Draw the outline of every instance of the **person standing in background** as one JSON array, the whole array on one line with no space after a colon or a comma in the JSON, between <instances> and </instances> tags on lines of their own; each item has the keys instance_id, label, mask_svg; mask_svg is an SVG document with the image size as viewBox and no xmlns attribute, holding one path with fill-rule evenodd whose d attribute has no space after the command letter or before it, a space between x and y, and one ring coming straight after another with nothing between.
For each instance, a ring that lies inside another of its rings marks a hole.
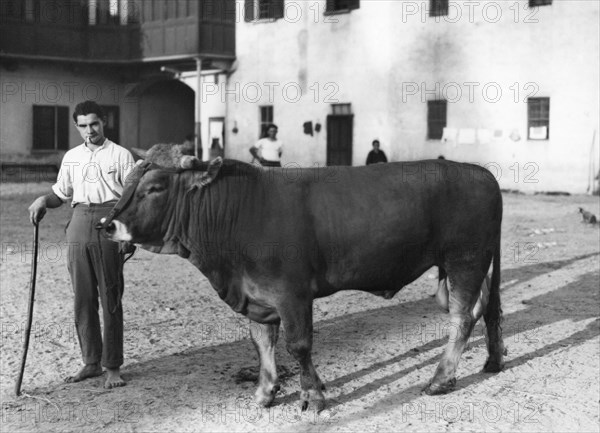
<instances>
[{"instance_id":1,"label":"person standing in background","mask_svg":"<svg viewBox=\"0 0 600 433\"><path fill-rule=\"evenodd\" d=\"M258 160L263 167L281 167L281 159L283 144L280 140L277 139L278 128L275 124L271 124L266 129L267 137L259 139L255 146L251 147L250 152L254 158Z\"/></svg>"},{"instance_id":2,"label":"person standing in background","mask_svg":"<svg viewBox=\"0 0 600 433\"><path fill-rule=\"evenodd\" d=\"M388 163L387 158L384 152L380 148L380 143L378 139L374 139L372 143L373 148L369 153L366 161L366 165L374 164L379 163Z\"/></svg>"}]
</instances>

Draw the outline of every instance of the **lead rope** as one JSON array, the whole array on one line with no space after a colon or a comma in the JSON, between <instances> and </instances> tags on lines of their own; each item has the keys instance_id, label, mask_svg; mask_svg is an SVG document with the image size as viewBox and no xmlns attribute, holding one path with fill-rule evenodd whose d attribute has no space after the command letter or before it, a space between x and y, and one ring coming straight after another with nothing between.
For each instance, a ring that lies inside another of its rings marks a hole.
<instances>
[{"instance_id":1,"label":"lead rope","mask_svg":"<svg viewBox=\"0 0 600 433\"><path fill-rule=\"evenodd\" d=\"M124 265L135 253L135 248L126 258L122 260L120 264L119 275L119 287L118 298L116 301L114 308L110 310L110 314L114 314L120 305L124 287L124 280L122 276L123 272ZM101 237L100 230L96 230L97 234L99 252L100 256L102 275L104 279L105 290L105 294L107 299L107 305L110 298L109 288L107 275L105 266L104 265L104 259L103 250L101 244ZM123 254L119 251L119 256L126 256Z\"/></svg>"}]
</instances>

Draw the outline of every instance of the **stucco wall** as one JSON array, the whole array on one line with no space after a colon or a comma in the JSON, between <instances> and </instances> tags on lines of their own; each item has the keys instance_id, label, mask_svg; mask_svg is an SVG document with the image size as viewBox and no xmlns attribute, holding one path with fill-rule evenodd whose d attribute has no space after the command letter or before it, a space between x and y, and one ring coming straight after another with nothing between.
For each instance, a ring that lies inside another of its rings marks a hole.
<instances>
[{"instance_id":1,"label":"stucco wall","mask_svg":"<svg viewBox=\"0 0 600 433\"><path fill-rule=\"evenodd\" d=\"M81 144L82 140L72 121L72 114L76 105L86 99L91 99L103 105L118 105L120 109L120 144L126 147L136 146L137 140L137 99L126 95L126 86L118 81L118 77L105 70L95 73L93 68L81 66L70 66L47 63L35 63L19 62L16 70L0 69L1 104L0 109L0 153L3 161L36 159L52 162L61 160L63 152L32 152L33 138L33 105L56 105L69 107L69 148Z\"/></svg>"},{"instance_id":2,"label":"stucco wall","mask_svg":"<svg viewBox=\"0 0 600 433\"><path fill-rule=\"evenodd\" d=\"M273 105L275 121L279 126L279 136L285 143L283 162L303 165L324 164L326 157L326 117L331 111L331 102L351 103L354 115L353 164L363 164L373 138L378 137L390 160L410 160L434 157L442 154L451 159L487 164L497 173L502 187L530 192L556 190L584 193L590 181L590 173L598 171L598 135L593 143L594 130L598 130L598 33L599 3L586 1L555 1L553 5L530 10L525 0L511 1L452 2L448 17L427 17L428 2L362 1L359 9L345 14L323 16L325 1L286 2L286 17L277 21L248 23L238 19L237 36L238 69L231 75L227 87L230 93L217 95L228 102L228 156L249 161L248 147L258 139L259 105ZM488 143L468 144L426 139L426 100L444 98L448 100L447 127L462 129L503 130L503 137ZM550 139L542 141L527 140L527 96L550 96ZM320 122L324 129L312 137L301 132L304 121ZM297 89L302 89L302 97L296 99ZM238 134L231 133L235 122Z\"/></svg>"}]
</instances>

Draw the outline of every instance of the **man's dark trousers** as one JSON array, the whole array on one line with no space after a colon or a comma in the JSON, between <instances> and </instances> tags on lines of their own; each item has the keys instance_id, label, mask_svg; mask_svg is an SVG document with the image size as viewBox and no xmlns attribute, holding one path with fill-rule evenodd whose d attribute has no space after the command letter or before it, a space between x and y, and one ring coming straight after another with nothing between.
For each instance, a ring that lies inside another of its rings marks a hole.
<instances>
[{"instance_id":1,"label":"man's dark trousers","mask_svg":"<svg viewBox=\"0 0 600 433\"><path fill-rule=\"evenodd\" d=\"M110 212L115 203L110 203L91 205L77 204L66 230L68 250L68 266L74 293L74 310L76 328L84 364L100 363L104 368L119 368L123 362L123 313L121 301L124 287L123 280L123 257L119 250L119 244L98 235L95 225ZM102 305L104 328L104 345L101 334L98 297Z\"/></svg>"}]
</instances>

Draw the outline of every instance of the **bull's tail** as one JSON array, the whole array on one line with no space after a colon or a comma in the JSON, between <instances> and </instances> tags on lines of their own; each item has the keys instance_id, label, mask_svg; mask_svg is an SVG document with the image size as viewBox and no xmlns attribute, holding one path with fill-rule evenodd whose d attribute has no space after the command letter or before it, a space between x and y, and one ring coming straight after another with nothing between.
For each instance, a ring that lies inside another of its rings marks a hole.
<instances>
[{"instance_id":1,"label":"bull's tail","mask_svg":"<svg viewBox=\"0 0 600 433\"><path fill-rule=\"evenodd\" d=\"M500 282L501 278L500 259L500 235L494 250L493 263L493 267L490 286L489 287L489 297L487 306L483 314L486 327L486 341L489 355L483 370L489 372L497 372L503 369L504 363L503 357L506 353L502 337L502 331L501 324L503 319L500 296Z\"/></svg>"}]
</instances>

